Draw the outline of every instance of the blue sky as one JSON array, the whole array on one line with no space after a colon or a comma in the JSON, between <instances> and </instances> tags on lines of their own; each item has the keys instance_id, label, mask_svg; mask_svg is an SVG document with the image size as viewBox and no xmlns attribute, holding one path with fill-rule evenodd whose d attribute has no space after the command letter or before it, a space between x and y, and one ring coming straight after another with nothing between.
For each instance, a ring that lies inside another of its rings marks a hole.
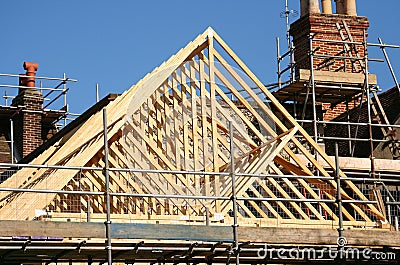
<instances>
[{"instance_id":1,"label":"blue sky","mask_svg":"<svg viewBox=\"0 0 400 265\"><path fill-rule=\"evenodd\" d=\"M22 62L33 61L40 63L38 75L60 77L65 73L72 78L79 79L78 83L70 85L69 100L70 112L81 113L95 102L95 84L99 83L101 96L111 93L121 93L139 80L147 73L167 59L211 25L264 83L276 82L276 55L275 40L277 36L284 39L285 33L284 19L280 18L280 14L284 9L285 0L251 0L247 1L229 0L210 0L196 1L170 0L136 1L132 0L104 1L77 0L61 1L49 0L33 1L13 0L0 3L1 42L0 57L0 73L23 73ZM358 0L358 14L369 18L371 25L369 32L369 42L377 42L377 37L381 37L387 43L400 44L400 32L398 24L398 11L400 7L400 0L375 1L371 0ZM373 63L370 71L378 74L378 80L383 90L394 85L385 64ZM396 72L400 76L400 49L388 51ZM290 9L299 10L299 0L289 0ZM376 49L370 55L382 57L380 51Z\"/></svg>"}]
</instances>

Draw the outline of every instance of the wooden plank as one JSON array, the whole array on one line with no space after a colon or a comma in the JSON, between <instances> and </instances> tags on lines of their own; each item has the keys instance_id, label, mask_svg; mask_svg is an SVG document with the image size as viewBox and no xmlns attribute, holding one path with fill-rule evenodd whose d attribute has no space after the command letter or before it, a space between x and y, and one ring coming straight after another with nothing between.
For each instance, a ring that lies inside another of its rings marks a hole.
<instances>
[{"instance_id":1,"label":"wooden plank","mask_svg":"<svg viewBox=\"0 0 400 265\"><path fill-rule=\"evenodd\" d=\"M199 71L200 95L201 121L202 138L201 140L202 144L203 164L205 169L208 165L209 157L208 149L209 143L208 131L207 127L207 115L208 117L207 108L208 108L206 100L207 99L206 92L207 94L206 88L206 84L204 68L204 63L201 52L198 56L199 56L199 66L200 64ZM210 177L205 175L204 180L205 195L209 196L209 185Z\"/></svg>"},{"instance_id":2,"label":"wooden plank","mask_svg":"<svg viewBox=\"0 0 400 265\"><path fill-rule=\"evenodd\" d=\"M189 125L189 121L190 115L189 117L188 109L190 109L190 103L187 97L187 93L188 93L186 89L187 88L186 84L187 82L186 77L182 70L183 66L179 69L180 71L180 82L181 94L180 96L182 100L181 104L182 114L182 128L183 134L182 138L183 146L183 152L184 166L185 170L193 170L193 161L189 159L190 157L190 152L189 135L188 137L189 131L188 127ZM187 181L186 185L190 185L190 176L186 176L187 180Z\"/></svg>"},{"instance_id":3,"label":"wooden plank","mask_svg":"<svg viewBox=\"0 0 400 265\"><path fill-rule=\"evenodd\" d=\"M208 30L208 40L209 44L208 48L209 64L208 63L209 71L210 97L211 113L211 125L212 139L213 161L213 171L218 173L219 169L220 163L218 159L218 150L219 152L218 143L218 129L216 121L217 121L217 110L216 106L217 102L216 92L215 71L214 73L215 68L214 51L214 42L211 30ZM214 177L214 193L216 196L220 196L220 178L218 175ZM216 212L221 212L221 206L219 200L215 202L216 206Z\"/></svg>"},{"instance_id":4,"label":"wooden plank","mask_svg":"<svg viewBox=\"0 0 400 265\"><path fill-rule=\"evenodd\" d=\"M180 105L178 102L178 96L179 90L178 92L177 86L179 85L177 81L176 72L175 72L173 73L172 74L172 82L171 86L172 90L172 99L173 103L172 112L168 114L171 116L171 120L173 123L173 131L174 139L173 143L176 145L174 146L175 152L175 166L176 170L182 170L181 154L182 148L182 141L180 131L180 127L181 122L179 119L180 111L179 113Z\"/></svg>"},{"instance_id":5,"label":"wooden plank","mask_svg":"<svg viewBox=\"0 0 400 265\"><path fill-rule=\"evenodd\" d=\"M172 240L188 240L216 242L232 242L232 228L229 226L207 226L176 225L133 224L111 223L111 234L113 239L139 239ZM0 223L0 236L36 236L59 237L88 238L105 238L105 226L101 223L86 223L64 222L19 221L6 221L2 220Z\"/></svg>"},{"instance_id":6,"label":"wooden plank","mask_svg":"<svg viewBox=\"0 0 400 265\"><path fill-rule=\"evenodd\" d=\"M318 70L314 70L314 78L315 82L322 83L344 84L353 85L353 86L358 85L362 87L366 76L362 73L335 72ZM306 69L299 69L299 77L298 81L303 82L309 82L310 78L310 70ZM369 83L373 85L377 84L377 78L375 74L369 74Z\"/></svg>"},{"instance_id":7,"label":"wooden plank","mask_svg":"<svg viewBox=\"0 0 400 265\"><path fill-rule=\"evenodd\" d=\"M112 238L129 239L143 239L166 240L192 240L197 241L220 242L233 242L232 227L228 226L200 226L188 225L148 224L121 224L113 223L111 227Z\"/></svg>"},{"instance_id":8,"label":"wooden plank","mask_svg":"<svg viewBox=\"0 0 400 265\"><path fill-rule=\"evenodd\" d=\"M181 240L215 242L232 242L232 227L228 226L171 225L155 224L133 224L111 223L112 238L117 239L166 240ZM285 245L335 245L338 235L336 229L322 229L261 227L244 227L240 226L238 229L239 238L240 242L263 243ZM35 236L85 238L105 238L105 227L103 223L48 222L36 221L8 221L2 220L0 223L0 236ZM371 229L369 230L345 230L344 235L348 242L348 246L364 246L379 247L377 246L398 247L400 244L400 232L380 230L381 229Z\"/></svg>"},{"instance_id":9,"label":"wooden plank","mask_svg":"<svg viewBox=\"0 0 400 265\"><path fill-rule=\"evenodd\" d=\"M196 171L200 170L200 162L199 164L200 159L199 148L198 130L197 103L197 96L195 82L192 81L196 79L196 74L195 70L193 66L194 62L192 59L189 63L190 70L189 77L191 81L190 84L191 103L192 127L192 131L193 151L192 149L194 162L193 165L193 169ZM200 189L200 179L197 177L195 177L195 184L194 186L196 190Z\"/></svg>"},{"instance_id":10,"label":"wooden plank","mask_svg":"<svg viewBox=\"0 0 400 265\"><path fill-rule=\"evenodd\" d=\"M150 182L144 177L140 176L140 174L136 174L136 177L143 183L150 193L159 194L159 193L168 194L173 194L186 195L185 190L191 194L195 194L192 187L186 187L182 185L178 185L178 178L183 185L186 181L182 175L177 176L168 174L159 174L160 176L159 180L155 179L152 175L147 173L148 179L154 179ZM160 165L151 157L148 158L154 168L160 170L162 169ZM140 143L134 138L127 136L136 146L140 146ZM179 203L178 204L178 199L169 199L169 202L178 207ZM146 151L145 145L143 148L137 148L138 152L140 152L144 155ZM189 204L189 206L193 209L194 213L197 210L193 206ZM146 162L139 160L140 164L146 163ZM133 153L131 155L135 157L139 157ZM182 201L188 202L190 200L184 199ZM125 147L125 142L121 144ZM155 186L158 190L153 190ZM129 148L127 147L124 149L129 150ZM159 181L162 179L164 181ZM142 143L144 144L144 140ZM181 211L181 209L178 210Z\"/></svg>"},{"instance_id":11,"label":"wooden plank","mask_svg":"<svg viewBox=\"0 0 400 265\"><path fill-rule=\"evenodd\" d=\"M285 245L296 245L300 244L324 246L325 245L337 245L338 232L333 229L318 229L296 228L282 228L262 227L258 228L244 227L238 227L239 240L244 242L248 241L261 243ZM400 232L388 231L378 229L374 230L345 230L344 235L348 242L347 246L369 246L373 247L384 246L398 246L400 243Z\"/></svg>"},{"instance_id":12,"label":"wooden plank","mask_svg":"<svg viewBox=\"0 0 400 265\"><path fill-rule=\"evenodd\" d=\"M172 124L171 117L170 117L165 114L164 126L163 129L165 133L165 149L163 149L163 153L165 153L165 155L171 159L171 162L174 161L174 156L172 155L174 152L174 142L171 138L171 133L170 135ZM169 106L173 104L171 98L170 90L169 88L168 81L167 81L163 84L164 100L164 112L170 114L172 111Z\"/></svg>"},{"instance_id":13,"label":"wooden plank","mask_svg":"<svg viewBox=\"0 0 400 265\"><path fill-rule=\"evenodd\" d=\"M251 200L251 198L245 191L243 194L243 197L248 198L247 203L249 203L254 210L256 210L259 215L264 219L269 219L268 215L262 210L254 200ZM247 206L246 208L248 208ZM251 191L251 188L250 189Z\"/></svg>"},{"instance_id":14,"label":"wooden plank","mask_svg":"<svg viewBox=\"0 0 400 265\"><path fill-rule=\"evenodd\" d=\"M86 223L64 222L53 222L31 221L14 220L10 221L6 220L0 220L0 236L36 236L59 237L88 238L105 238L105 228L104 224L100 223Z\"/></svg>"}]
</instances>

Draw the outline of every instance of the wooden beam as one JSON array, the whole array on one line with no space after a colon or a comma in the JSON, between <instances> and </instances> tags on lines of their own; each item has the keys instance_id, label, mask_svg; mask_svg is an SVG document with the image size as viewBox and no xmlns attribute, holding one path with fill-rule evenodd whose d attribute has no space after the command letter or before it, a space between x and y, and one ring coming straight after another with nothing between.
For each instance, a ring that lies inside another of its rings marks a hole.
<instances>
[{"instance_id":1,"label":"wooden beam","mask_svg":"<svg viewBox=\"0 0 400 265\"><path fill-rule=\"evenodd\" d=\"M335 84L348 84L352 85L357 84L360 86L364 85L365 74L361 73L336 72L328 71L324 71L314 70L314 78L316 82L330 83ZM310 70L304 69L299 69L299 81L304 82L309 82L310 78ZM369 74L369 84L373 85L377 84L377 79L375 74Z\"/></svg>"},{"instance_id":2,"label":"wooden beam","mask_svg":"<svg viewBox=\"0 0 400 265\"><path fill-rule=\"evenodd\" d=\"M232 227L226 226L173 225L149 224L111 223L112 239L171 240L182 240L216 242L232 242ZM338 233L335 229L326 229L263 227L246 227L240 226L238 229L239 238L240 242L260 243L297 246L295 245L315 245L319 246L332 245L336 245ZM0 223L0 236L40 236L65 238L69 237L76 238L105 238L105 228L103 223L48 222L36 221L6 221L2 220ZM361 230L353 229L344 231L344 235L348 242L347 246L392 247L398 247L400 244L400 232L388 231L377 229Z\"/></svg>"},{"instance_id":3,"label":"wooden beam","mask_svg":"<svg viewBox=\"0 0 400 265\"><path fill-rule=\"evenodd\" d=\"M304 228L281 228L263 227L259 228L243 227L239 227L238 230L240 241L246 242L247 241L270 244L289 245L299 245L299 244L320 246L329 245L337 245L338 234L336 230ZM383 246L394 247L400 245L400 232L388 231L378 229L366 230L355 230L345 230L344 235L348 242L346 246L361 246L374 247Z\"/></svg>"}]
</instances>

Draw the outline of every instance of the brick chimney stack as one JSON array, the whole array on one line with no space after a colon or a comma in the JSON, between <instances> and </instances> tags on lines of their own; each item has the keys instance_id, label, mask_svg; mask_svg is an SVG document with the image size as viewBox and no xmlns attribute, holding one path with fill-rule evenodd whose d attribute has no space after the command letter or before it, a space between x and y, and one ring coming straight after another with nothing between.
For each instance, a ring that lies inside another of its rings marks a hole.
<instances>
[{"instance_id":1,"label":"brick chimney stack","mask_svg":"<svg viewBox=\"0 0 400 265\"><path fill-rule=\"evenodd\" d=\"M314 54L313 61L314 71L329 71L333 74L356 73L363 74L362 66L363 61L347 59L341 59L348 57L355 57L364 58L366 50L364 44L348 44L340 43L340 41L363 43L365 36L370 24L367 18L357 15L356 6L356 0L322 0L321 1L322 12L319 12L319 1L309 0L300 0L301 13L301 17L296 21L291 24L290 31L295 49L294 53L294 57L296 64L296 75L299 75L301 69L310 70L311 64L310 36L313 36L312 47ZM339 103L334 106L327 102L318 102L321 103L325 112L323 120L331 120L347 110L345 103ZM336 13L333 14L332 9L333 1L335 1L336 7ZM348 106L350 109L356 106L350 102Z\"/></svg>"},{"instance_id":2,"label":"brick chimney stack","mask_svg":"<svg viewBox=\"0 0 400 265\"><path fill-rule=\"evenodd\" d=\"M26 77L21 76L19 81L21 88L19 88L19 94L13 99L12 105L19 108L18 114L14 118L14 133L16 148L21 159L30 153L42 144L42 113L43 95L36 89L35 80L36 72L38 68L38 63L26 62L22 65L26 71L25 75Z\"/></svg>"},{"instance_id":3,"label":"brick chimney stack","mask_svg":"<svg viewBox=\"0 0 400 265\"><path fill-rule=\"evenodd\" d=\"M332 0L322 0L322 14L319 10L319 2L316 0L300 0L301 10L302 10L301 17L291 25L290 33L293 38L293 43L296 48L294 56L298 64L297 69L310 69L310 62L308 58L310 53L309 40L310 34L314 34L316 39L335 40L342 41L341 33L349 42L347 31L343 23L344 21L350 32L351 36L355 42L364 42L364 33L369 27L369 20L365 17L357 16L355 0L336 0L336 14L332 14ZM343 44L313 41L313 50L317 49L319 54L335 56L344 56L343 51ZM342 71L343 67L345 72L357 72L357 69L352 68L351 62L346 62L346 67L344 60L336 60L335 64L331 65L330 69L326 68L320 69L324 71ZM357 45L357 51L362 58L364 55L364 47L361 45ZM314 66L317 67L325 59L321 58L314 58ZM338 24L342 28L340 33L338 28Z\"/></svg>"}]
</instances>

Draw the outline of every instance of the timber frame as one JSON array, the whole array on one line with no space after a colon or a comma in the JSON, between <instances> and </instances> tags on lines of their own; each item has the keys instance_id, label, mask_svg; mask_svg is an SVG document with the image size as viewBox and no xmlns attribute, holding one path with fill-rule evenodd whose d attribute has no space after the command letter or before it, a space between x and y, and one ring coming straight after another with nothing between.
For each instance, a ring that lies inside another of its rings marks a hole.
<instances>
[{"instance_id":1,"label":"timber frame","mask_svg":"<svg viewBox=\"0 0 400 265\"><path fill-rule=\"evenodd\" d=\"M204 220L206 215L226 224L232 224L232 205L229 200L217 199L237 196L250 199L238 201L239 218L242 222L254 225L254 220L292 220L293 226L339 221L337 205L323 200L336 200L337 183L328 172L335 172L335 164L248 68L213 29L208 28L205 32L105 107L107 111L107 135L109 152L108 161L110 168L132 168L145 170L141 172L110 170L111 213L115 216L129 216L129 220L142 220L144 215L153 220ZM31 165L55 165L61 168L23 168L0 184L0 218L11 220L31 220L37 217L37 210L45 211L49 215L70 217L89 211L86 201L90 201L92 214L106 214L106 203L103 195L58 194L4 191L8 188L39 190L105 192L105 177L95 168L106 168L103 138L102 115L99 111L32 160ZM339 172L342 182L341 197L349 202L343 209L344 218L355 227L376 226L377 221L386 221L384 211L376 207L358 187L348 180L343 172ZM237 175L236 194L232 194L231 167L232 160ZM127 196L122 194L139 194L177 195L170 198L159 196ZM233 127L233 138L229 137L229 121ZM318 176L318 178L304 178L299 176ZM315 204L306 200L322 200ZM272 200L252 201L251 198ZM178 175L177 171L187 171ZM270 175L282 176L277 178Z\"/></svg>"}]
</instances>

